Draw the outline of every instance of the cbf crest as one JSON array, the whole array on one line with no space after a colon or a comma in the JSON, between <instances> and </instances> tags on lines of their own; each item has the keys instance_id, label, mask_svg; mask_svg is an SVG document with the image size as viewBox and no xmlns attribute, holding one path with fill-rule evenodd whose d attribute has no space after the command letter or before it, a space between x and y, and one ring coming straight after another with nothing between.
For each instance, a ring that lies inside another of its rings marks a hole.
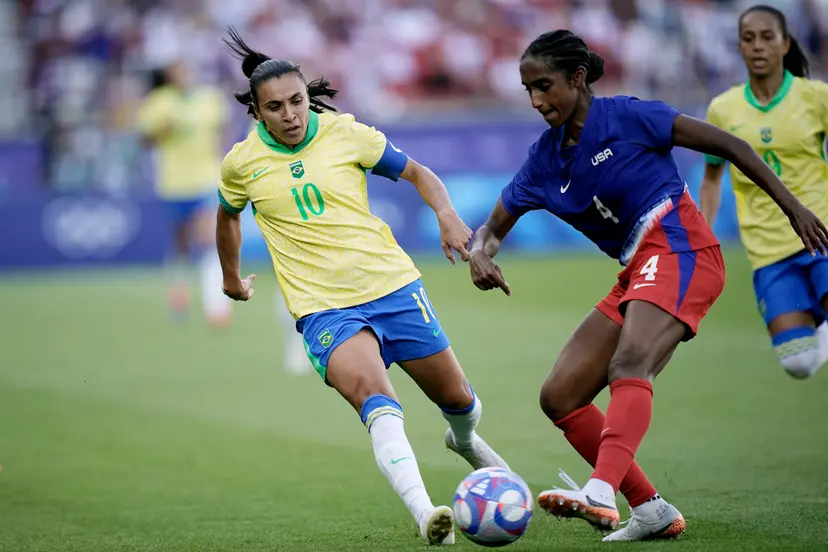
<instances>
[{"instance_id":1,"label":"cbf crest","mask_svg":"<svg viewBox=\"0 0 828 552\"><path fill-rule=\"evenodd\" d=\"M762 142L766 143L770 143L772 140L772 127L762 127L760 130L760 134Z\"/></svg>"},{"instance_id":2,"label":"cbf crest","mask_svg":"<svg viewBox=\"0 0 828 552\"><path fill-rule=\"evenodd\" d=\"M301 178L305 175L305 170L301 160L290 164L289 166L292 176L297 179Z\"/></svg>"}]
</instances>

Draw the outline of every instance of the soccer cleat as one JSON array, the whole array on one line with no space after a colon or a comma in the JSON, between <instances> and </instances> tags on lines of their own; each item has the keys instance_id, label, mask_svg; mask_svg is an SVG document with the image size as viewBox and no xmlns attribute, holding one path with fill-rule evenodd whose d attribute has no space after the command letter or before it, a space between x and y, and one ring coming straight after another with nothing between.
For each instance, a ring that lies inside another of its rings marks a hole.
<instances>
[{"instance_id":1,"label":"soccer cleat","mask_svg":"<svg viewBox=\"0 0 828 552\"><path fill-rule=\"evenodd\" d=\"M636 512L636 509L632 509L631 518L621 524L625 526L615 532L610 534L603 538L603 542L622 541L638 541L658 539L667 539L679 537L686 530L686 523L682 515L676 508L665 501L662 501L650 515L644 515Z\"/></svg>"},{"instance_id":2,"label":"soccer cleat","mask_svg":"<svg viewBox=\"0 0 828 552\"><path fill-rule=\"evenodd\" d=\"M619 524L620 516L614 504L606 504L596 500L580 489L566 473L560 470L559 475L573 490L565 490L557 488L542 492L538 496L538 503L546 512L560 518L578 518L583 519L599 530L603 531L614 530Z\"/></svg>"},{"instance_id":3,"label":"soccer cleat","mask_svg":"<svg viewBox=\"0 0 828 552\"><path fill-rule=\"evenodd\" d=\"M438 506L423 513L420 520L420 535L431 545L451 545L455 543L454 531L453 510L447 506Z\"/></svg>"},{"instance_id":4,"label":"soccer cleat","mask_svg":"<svg viewBox=\"0 0 828 552\"><path fill-rule=\"evenodd\" d=\"M474 433L472 442L467 446L462 447L456 444L454 435L450 427L445 432L445 444L448 449L454 452L466 460L475 470L487 467L497 467L509 470L509 466L480 436Z\"/></svg>"}]
</instances>

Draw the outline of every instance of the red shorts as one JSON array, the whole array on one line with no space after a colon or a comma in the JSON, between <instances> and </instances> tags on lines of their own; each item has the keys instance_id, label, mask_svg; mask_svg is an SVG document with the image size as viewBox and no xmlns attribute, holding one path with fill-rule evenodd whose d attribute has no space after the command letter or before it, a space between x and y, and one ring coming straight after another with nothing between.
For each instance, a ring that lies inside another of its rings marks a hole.
<instances>
[{"instance_id":1,"label":"red shorts","mask_svg":"<svg viewBox=\"0 0 828 552\"><path fill-rule=\"evenodd\" d=\"M672 315L687 326L686 342L698 333L699 324L724 289L725 281L725 266L720 247L689 196L680 201L679 207L659 222L646 234L629 263L618 275L618 282L596 308L618 324L623 325L626 304L636 299L656 305ZM704 245L696 249L692 247L693 242Z\"/></svg>"}]
</instances>

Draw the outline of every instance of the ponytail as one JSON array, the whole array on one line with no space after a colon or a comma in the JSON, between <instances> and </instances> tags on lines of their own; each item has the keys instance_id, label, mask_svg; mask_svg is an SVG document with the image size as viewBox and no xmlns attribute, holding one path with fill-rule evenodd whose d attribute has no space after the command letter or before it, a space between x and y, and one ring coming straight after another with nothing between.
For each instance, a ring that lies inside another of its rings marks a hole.
<instances>
[{"instance_id":1,"label":"ponytail","mask_svg":"<svg viewBox=\"0 0 828 552\"><path fill-rule=\"evenodd\" d=\"M268 56L249 47L233 27L228 27L228 33L231 40L222 39L234 55L242 59L241 70L248 79L250 85L247 91L233 93L236 100L243 105L247 106L247 113L255 118L255 106L258 100L256 92L259 84L276 77L295 72L305 82L305 78L298 65L287 60L281 59L273 59ZM319 114L325 111L337 111L334 108L318 98L328 98L332 99L338 94L338 90L332 88L330 80L325 79L318 79L306 84L311 110Z\"/></svg>"},{"instance_id":2,"label":"ponytail","mask_svg":"<svg viewBox=\"0 0 828 552\"><path fill-rule=\"evenodd\" d=\"M783 59L783 63L784 69L791 73L794 77L808 78L810 74L810 62L806 53L795 37L789 35L790 47Z\"/></svg>"}]
</instances>

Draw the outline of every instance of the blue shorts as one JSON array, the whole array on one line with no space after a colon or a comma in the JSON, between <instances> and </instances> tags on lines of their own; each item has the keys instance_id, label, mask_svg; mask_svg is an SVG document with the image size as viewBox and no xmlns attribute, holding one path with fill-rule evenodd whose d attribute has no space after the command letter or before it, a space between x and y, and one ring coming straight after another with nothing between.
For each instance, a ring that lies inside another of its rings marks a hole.
<instances>
[{"instance_id":1,"label":"blue shorts","mask_svg":"<svg viewBox=\"0 0 828 552\"><path fill-rule=\"evenodd\" d=\"M828 293L828 257L818 254L812 257L806 250L755 271L753 276L754 286L758 307L766 325L779 316L791 312L808 312L813 313L817 326L826 318L820 302Z\"/></svg>"},{"instance_id":2,"label":"blue shorts","mask_svg":"<svg viewBox=\"0 0 828 552\"><path fill-rule=\"evenodd\" d=\"M164 201L171 223L175 226L181 225L190 221L195 215L209 207L212 200L212 195L207 197L201 197L193 199L171 200Z\"/></svg>"},{"instance_id":3,"label":"blue shorts","mask_svg":"<svg viewBox=\"0 0 828 552\"><path fill-rule=\"evenodd\" d=\"M421 280L418 279L410 284L384 297L364 304L346 308L326 310L303 317L296 322L296 328L303 336L307 354L320 376L326 381L327 363L333 351L341 344L364 328L371 329L378 339L383 360L387 369L391 364L428 357L449 348L450 343L428 299Z\"/></svg>"}]
</instances>

